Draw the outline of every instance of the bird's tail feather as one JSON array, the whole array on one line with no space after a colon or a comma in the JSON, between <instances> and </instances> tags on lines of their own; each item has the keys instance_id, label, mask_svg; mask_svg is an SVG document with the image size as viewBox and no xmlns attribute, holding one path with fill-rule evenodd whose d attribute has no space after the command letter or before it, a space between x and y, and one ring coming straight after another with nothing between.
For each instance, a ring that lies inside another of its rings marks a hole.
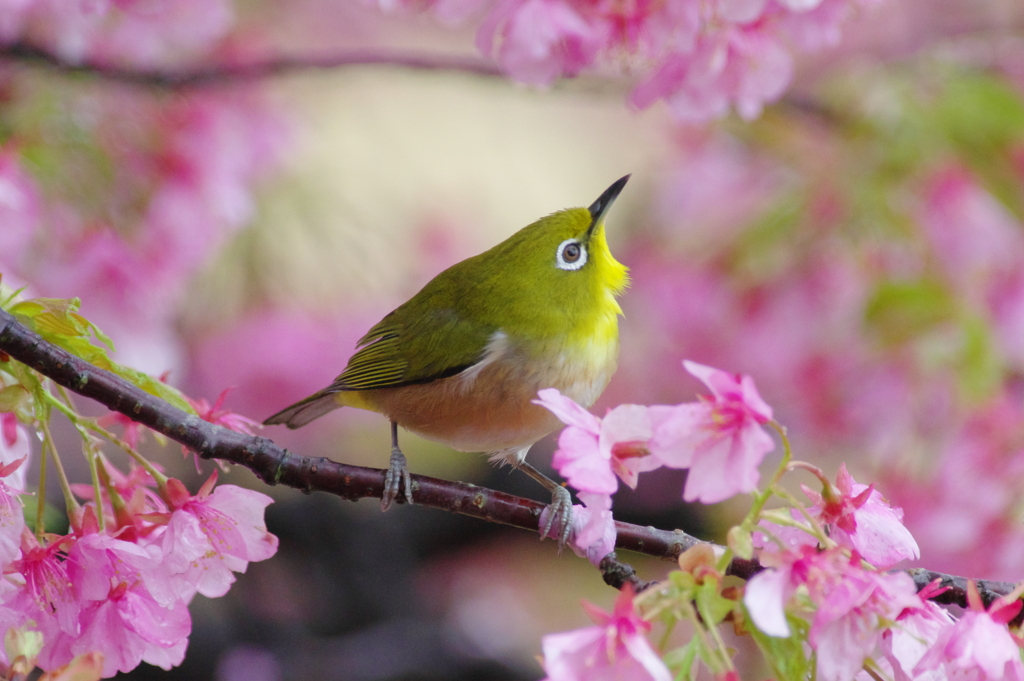
<instances>
[{"instance_id":1,"label":"bird's tail feather","mask_svg":"<svg viewBox=\"0 0 1024 681\"><path fill-rule=\"evenodd\" d=\"M336 392L321 391L288 407L265 420L264 425L284 424L291 429L299 428L333 410L343 406L336 398Z\"/></svg>"}]
</instances>

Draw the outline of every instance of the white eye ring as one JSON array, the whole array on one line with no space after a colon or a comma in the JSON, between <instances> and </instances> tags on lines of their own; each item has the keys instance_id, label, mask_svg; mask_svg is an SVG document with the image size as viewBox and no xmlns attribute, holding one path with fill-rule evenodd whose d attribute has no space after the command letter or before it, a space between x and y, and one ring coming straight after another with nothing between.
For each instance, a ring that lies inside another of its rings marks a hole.
<instances>
[{"instance_id":1,"label":"white eye ring","mask_svg":"<svg viewBox=\"0 0 1024 681\"><path fill-rule=\"evenodd\" d=\"M584 266L587 261L587 250L576 238L564 240L558 247L556 253L556 266L561 269L570 271L577 270ZM565 251L570 245L574 245L578 247L579 253L574 260L570 251L570 256L567 261Z\"/></svg>"}]
</instances>

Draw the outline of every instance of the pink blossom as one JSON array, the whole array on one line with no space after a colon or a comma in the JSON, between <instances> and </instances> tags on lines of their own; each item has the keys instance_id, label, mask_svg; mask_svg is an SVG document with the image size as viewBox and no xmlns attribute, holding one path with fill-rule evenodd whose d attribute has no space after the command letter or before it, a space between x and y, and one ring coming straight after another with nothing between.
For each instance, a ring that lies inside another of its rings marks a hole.
<instances>
[{"instance_id":1,"label":"pink blossom","mask_svg":"<svg viewBox=\"0 0 1024 681\"><path fill-rule=\"evenodd\" d=\"M73 536L53 538L47 546L41 546L31 531L24 527L21 544L21 557L5 569L5 573L20 575L18 588L4 597L4 604L28 619L34 620L46 639L61 631L74 636L79 632L78 618L81 605L74 592L73 585L67 574L67 565L60 555L75 541Z\"/></svg>"},{"instance_id":2,"label":"pink blossom","mask_svg":"<svg viewBox=\"0 0 1024 681\"><path fill-rule=\"evenodd\" d=\"M933 670L943 670L947 678L968 679L972 681L1024 681L1024 663L1021 659L1021 649L1010 634L1006 624L1020 612L1022 603L1018 600L1020 589L1016 590L1012 598L1004 597L996 600L986 612L976 586L973 581L968 583L968 601L970 608L953 625L942 629L933 644L913 669L914 675Z\"/></svg>"},{"instance_id":3,"label":"pink blossom","mask_svg":"<svg viewBox=\"0 0 1024 681\"><path fill-rule=\"evenodd\" d=\"M670 681L672 675L647 641L645 635L652 626L633 609L633 589L627 585L617 598L613 614L609 614L586 602L584 606L596 626L546 636L541 640L547 681L600 681L616 678L636 680Z\"/></svg>"},{"instance_id":4,"label":"pink blossom","mask_svg":"<svg viewBox=\"0 0 1024 681\"><path fill-rule=\"evenodd\" d=\"M11 479L19 476L24 477L24 464L27 458L27 453L21 457L11 462L0 465L0 568L5 567L17 558L21 551L21 543L25 525L22 503L18 495L24 491L13 487L17 482ZM0 455L4 447L0 442ZM0 435L0 441L4 436Z\"/></svg>"},{"instance_id":5,"label":"pink blossom","mask_svg":"<svg viewBox=\"0 0 1024 681\"><path fill-rule=\"evenodd\" d=\"M779 29L782 34L798 47L806 51L814 51L836 46L840 42L841 36L840 26L850 17L857 5L866 3L847 0L825 0L805 2L801 0L787 0L786 4L795 11L779 16ZM805 11L798 11L797 3L803 3Z\"/></svg>"},{"instance_id":6,"label":"pink blossom","mask_svg":"<svg viewBox=\"0 0 1024 681\"><path fill-rule=\"evenodd\" d=\"M16 416L11 413L0 413L0 466L6 466L17 461L27 461L31 454L31 445L29 436L24 426L20 424ZM6 474L0 474L4 478L3 483L11 490L19 494L27 491L25 478L28 465L20 466L14 466L9 469Z\"/></svg>"},{"instance_id":7,"label":"pink blossom","mask_svg":"<svg viewBox=\"0 0 1024 681\"><path fill-rule=\"evenodd\" d=\"M131 462L129 473L126 475L107 463L103 463L105 476L109 479L109 485L105 485L101 492L105 522L118 539L128 542L142 542L159 527L148 519L150 513L160 514L167 511L166 505L154 489L156 483L146 470ZM80 483L71 483L71 489L78 497L91 501L95 498L92 484ZM112 504L107 487L112 488L116 495L120 497L118 504ZM95 507L89 505L87 509L86 521L91 513L95 513ZM160 471L160 465L153 464Z\"/></svg>"},{"instance_id":8,"label":"pink blossom","mask_svg":"<svg viewBox=\"0 0 1024 681\"><path fill-rule=\"evenodd\" d=\"M24 20L33 30L33 35L69 61L92 59L104 61L128 61L143 66L155 67L165 64L168 58L177 57L183 53L207 50L230 29L235 21L230 4L224 0L183 0L155 3L138 0L122 0L66 3L59 0L35 0ZM23 27L17 26L12 32Z\"/></svg>"},{"instance_id":9,"label":"pink blossom","mask_svg":"<svg viewBox=\"0 0 1024 681\"><path fill-rule=\"evenodd\" d=\"M178 595L188 601L196 591L210 598L223 595L234 581L233 572L245 572L249 562L267 559L277 552L278 539L266 530L262 513L272 499L264 494L232 485L223 485L213 490L218 475L215 471L195 496L190 495L179 481L172 479L166 484L171 512L161 515L165 528L159 540L164 559L162 565L172 578Z\"/></svg>"},{"instance_id":10,"label":"pink blossom","mask_svg":"<svg viewBox=\"0 0 1024 681\"><path fill-rule=\"evenodd\" d=\"M690 468L683 496L685 500L714 503L738 494L755 490L759 479L758 467L766 453L774 449L774 442L761 425L772 420L772 410L761 398L751 377L736 375L687 361L683 364L689 372L704 382L713 394L700 402L658 409L651 418L657 420L650 444L652 455L670 468Z\"/></svg>"},{"instance_id":11,"label":"pink blossom","mask_svg":"<svg viewBox=\"0 0 1024 681\"><path fill-rule=\"evenodd\" d=\"M500 34L501 40L498 57L500 63L516 80L535 85L548 85L561 75L573 76L593 61L600 45L597 31L566 2L559 0L500 0L481 24L477 37L477 47L487 55L492 54L496 36Z\"/></svg>"},{"instance_id":12,"label":"pink blossom","mask_svg":"<svg viewBox=\"0 0 1024 681\"><path fill-rule=\"evenodd\" d=\"M222 391L212 406L203 397L196 400L189 399L188 401L202 419L235 431L251 435L255 434L253 429L261 429L262 425L257 421L222 408L227 395L231 389L229 388Z\"/></svg>"},{"instance_id":13,"label":"pink blossom","mask_svg":"<svg viewBox=\"0 0 1024 681\"><path fill-rule=\"evenodd\" d=\"M212 406L203 398L196 400L187 397L189 403L196 411L199 416L205 420L232 430L250 435L254 435L254 429L261 429L263 425L252 419L221 408L231 388L222 391ZM197 473L201 471L199 455L190 451L187 447L182 447L183 454L187 457L193 453Z\"/></svg>"},{"instance_id":14,"label":"pink blossom","mask_svg":"<svg viewBox=\"0 0 1024 681\"><path fill-rule=\"evenodd\" d=\"M899 507L892 506L875 488L856 483L843 463L840 467L835 488L826 487L824 496L802 485L803 491L814 504L808 511L826 525L829 536L839 544L854 549L866 560L877 568L887 569L905 559L915 559L919 557L919 548L913 537L902 522L903 512Z\"/></svg>"},{"instance_id":15,"label":"pink blossom","mask_svg":"<svg viewBox=\"0 0 1024 681\"><path fill-rule=\"evenodd\" d=\"M632 488L636 487L639 472L655 469L660 465L648 452L646 443L652 433L646 407L638 405L621 405L609 411L604 419L598 419L569 398L562 395L555 389L543 389L538 392L539 398L533 402L546 407L568 426L559 435L559 445L553 457L553 464L572 486L581 491L609 495L617 491L616 475Z\"/></svg>"},{"instance_id":16,"label":"pink blossom","mask_svg":"<svg viewBox=\"0 0 1024 681\"><path fill-rule=\"evenodd\" d=\"M681 121L699 122L723 116L733 104L742 118L750 120L759 116L764 104L780 98L792 77L793 67L791 54L784 48L775 34L757 25L749 27L729 26L717 32L702 34L692 53L676 53L668 57L656 71L636 87L630 97L631 104L640 108L647 108L659 99L665 99L675 117Z\"/></svg>"},{"instance_id":17,"label":"pink blossom","mask_svg":"<svg viewBox=\"0 0 1024 681\"><path fill-rule=\"evenodd\" d=\"M81 536L69 553L67 561L68 576L74 585L76 594L81 600L92 601L106 599L112 589L123 583L143 583L146 589L164 606L169 606L176 600L166 576L158 570L162 557L156 546L146 548L136 543L118 539L92 528Z\"/></svg>"},{"instance_id":18,"label":"pink blossom","mask_svg":"<svg viewBox=\"0 0 1024 681\"><path fill-rule=\"evenodd\" d=\"M880 641L883 631L902 610L919 602L912 579L903 572L885 574L861 569L851 564L851 568L825 587L812 591L812 599L816 600L818 608L813 620L808 643L817 651L817 678L827 681L845 681L855 674Z\"/></svg>"},{"instance_id":19,"label":"pink blossom","mask_svg":"<svg viewBox=\"0 0 1024 681\"><path fill-rule=\"evenodd\" d=\"M789 551L779 554L768 552L762 553L762 563L772 568L754 576L745 587L744 602L755 625L770 636L789 636L790 629L785 617L789 600L799 586L806 586L811 602L816 606L809 634L809 643L817 652L817 677L826 681L847 681L853 677L881 639L882 633L904 609L921 605L912 580L904 573L882 573L862 568L856 554L851 559L838 549L820 552L811 547L803 547L799 552Z\"/></svg>"},{"instance_id":20,"label":"pink blossom","mask_svg":"<svg viewBox=\"0 0 1024 681\"><path fill-rule=\"evenodd\" d=\"M918 593L921 603L918 607L906 608L899 616L895 625L883 634L882 651L893 671L894 681L943 681L947 678L941 670L914 673L914 668L926 652L936 641L942 632L953 625L955 621L946 610L936 604L929 599L945 590L931 584Z\"/></svg>"},{"instance_id":21,"label":"pink blossom","mask_svg":"<svg viewBox=\"0 0 1024 681\"><path fill-rule=\"evenodd\" d=\"M75 636L63 631L46 643L40 658L40 666L50 669L68 663L77 655L99 651L103 656L103 677L109 677L119 672L129 672L143 661L168 669L182 662L188 641L192 621L187 606L182 600L175 601L170 607L162 607L145 588L141 582L121 582L110 589L108 596L101 600L90 601L81 611L81 630Z\"/></svg>"}]
</instances>

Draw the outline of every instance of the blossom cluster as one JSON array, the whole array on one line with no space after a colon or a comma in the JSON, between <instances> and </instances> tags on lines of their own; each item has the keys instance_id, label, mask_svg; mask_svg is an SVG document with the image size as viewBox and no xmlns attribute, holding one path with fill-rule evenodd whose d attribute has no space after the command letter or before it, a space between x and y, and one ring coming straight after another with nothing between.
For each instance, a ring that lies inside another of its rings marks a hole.
<instances>
[{"instance_id":1,"label":"blossom cluster","mask_svg":"<svg viewBox=\"0 0 1024 681\"><path fill-rule=\"evenodd\" d=\"M596 564L614 548L615 534L611 512L611 495L617 491L618 479L635 489L639 473L665 467L691 470L682 495L685 500L716 504L739 493L754 492L759 482L758 468L764 456L774 448L774 442L762 426L772 420L772 409L760 396L752 379L687 361L683 365L709 388L712 394L697 402L670 406L619 405L600 419L554 389L540 390L536 403L547 408L568 426L560 434L552 464L578 493L585 506L576 509L573 532L575 548Z\"/></svg>"},{"instance_id":2,"label":"blossom cluster","mask_svg":"<svg viewBox=\"0 0 1024 681\"><path fill-rule=\"evenodd\" d=\"M566 422L553 463L585 500L573 529L574 548L595 562L614 546L614 540L591 527L610 517L611 496L620 480L634 487L639 473L662 466L689 467L685 499L715 502L740 492L754 492L755 505L745 521L729 531L729 549L720 557L707 545L695 547L680 557L681 570L638 597L625 589L610 616L585 603L596 626L544 637L544 665L550 681L614 678L665 679L693 674L686 666L670 671L671 661L693 660L696 653L718 678L739 680L725 647L706 643L718 639L710 630L731 617L736 631L757 637L769 663L792 674L802 664L822 681L854 681L869 666L873 677L898 680L954 678L1021 679L1024 675L1020 643L1005 625L1020 612L1023 587L984 608L973 582L968 593L969 610L957 619L930 600L945 591L934 583L919 592L909 575L891 568L921 555L917 543L903 523L903 510L887 501L873 485L859 484L842 464L834 482L809 463L791 461L788 452L765 492L758 492L758 463L774 445L762 426L772 420L772 409L761 399L751 379L685 361L684 366L712 390L701 402L674 406L621 405L599 420L555 391L542 391L538 401ZM687 644L694 652L655 653L646 637L657 614L667 610L680 620L689 612L694 625L707 630ZM723 588L725 570L732 556L753 557L756 543L761 569L740 591ZM809 502L802 504L776 486L781 475L792 470L810 471L818 478L822 491L801 487ZM771 494L789 501L790 508L762 510ZM805 643L812 655L801 663ZM772 639L791 641L787 644L767 643Z\"/></svg>"},{"instance_id":3,"label":"blossom cluster","mask_svg":"<svg viewBox=\"0 0 1024 681\"><path fill-rule=\"evenodd\" d=\"M44 0L8 0L0 4L0 42L6 43L26 38L38 44L44 44L66 60L76 62L88 59L102 62L125 61L142 66L155 66L184 53L207 48L223 37L234 25L235 17L232 5L228 0L179 0L156 3L98 0L90 2L55 3Z\"/></svg>"},{"instance_id":4,"label":"blossom cluster","mask_svg":"<svg viewBox=\"0 0 1024 681\"><path fill-rule=\"evenodd\" d=\"M485 55L494 56L503 70L520 82L546 86L559 77L569 77L602 64L617 64L640 75L640 81L629 98L633 105L644 108L663 98L677 118L686 121L702 121L720 117L734 107L744 119L757 118L764 104L778 99L792 80L794 49L810 50L837 43L842 21L873 0L680 0L622 2L578 0L376 0L381 9L429 7L440 20L452 24L483 14L477 33L477 46Z\"/></svg>"},{"instance_id":5,"label":"blossom cluster","mask_svg":"<svg viewBox=\"0 0 1024 681\"><path fill-rule=\"evenodd\" d=\"M794 634L787 620L811 608L808 642L816 652L817 676L824 681L852 681L870 657L894 679L970 678L975 679L1024 679L1020 646L1005 625L1021 610L1018 592L996 600L986 611L972 581L969 590L970 609L957 620L929 599L945 590L932 585L918 593L910 577L904 572L881 572L863 562L858 554L835 548L822 551L806 546L799 550L767 551L761 554L761 561L768 569L752 578L745 588L744 603L754 626L769 637L788 638Z\"/></svg>"},{"instance_id":6,"label":"blossom cluster","mask_svg":"<svg viewBox=\"0 0 1024 681\"><path fill-rule=\"evenodd\" d=\"M193 496L180 481L136 466L125 476L97 454L98 478L103 485L73 485L74 491L94 501L71 505L69 533L59 535L31 530L24 521L20 497L29 450L27 433L10 412L0 415L4 427L0 443L0 561L6 579L0 582L0 629L26 643L23 650L7 650L8 655L26 657L46 671L58 669L82 656L98 654L103 678L129 671L144 662L168 669L182 662L192 627L188 606L197 593L210 597L223 596L235 580L234 572L244 572L249 562L265 560L277 552L277 538L267 531L262 514L272 499L263 494L232 485L217 485L216 471Z\"/></svg>"}]
</instances>

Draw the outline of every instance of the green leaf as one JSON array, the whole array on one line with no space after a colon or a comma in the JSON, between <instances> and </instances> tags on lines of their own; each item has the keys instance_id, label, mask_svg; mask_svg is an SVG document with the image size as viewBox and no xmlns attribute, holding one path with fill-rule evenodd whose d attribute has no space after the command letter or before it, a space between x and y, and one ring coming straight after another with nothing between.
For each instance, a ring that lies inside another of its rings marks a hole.
<instances>
[{"instance_id":1,"label":"green leaf","mask_svg":"<svg viewBox=\"0 0 1024 681\"><path fill-rule=\"evenodd\" d=\"M729 613L733 612L737 605L736 601L723 597L720 591L720 584L716 579L706 578L699 587L695 595L695 600L698 611L704 620L706 626L715 626L722 622Z\"/></svg>"},{"instance_id":2,"label":"green leaf","mask_svg":"<svg viewBox=\"0 0 1024 681\"><path fill-rule=\"evenodd\" d=\"M746 560L752 559L754 550L751 533L738 526L734 526L727 532L727 544L734 554Z\"/></svg>"},{"instance_id":3,"label":"green leaf","mask_svg":"<svg viewBox=\"0 0 1024 681\"><path fill-rule=\"evenodd\" d=\"M686 645L668 652L664 655L663 660L670 669L678 669L676 677L676 681L693 681L695 678L694 664L698 655L699 647L697 637L693 637Z\"/></svg>"},{"instance_id":4,"label":"green leaf","mask_svg":"<svg viewBox=\"0 0 1024 681\"><path fill-rule=\"evenodd\" d=\"M178 390L140 371L112 362L111 371L151 394L161 398L188 413L195 414L195 410Z\"/></svg>"},{"instance_id":5,"label":"green leaf","mask_svg":"<svg viewBox=\"0 0 1024 681\"><path fill-rule=\"evenodd\" d=\"M36 298L17 303L10 308L9 312L30 324L35 331L45 337L88 338L93 334L113 351L113 345L109 338L94 325L76 311L80 308L80 300L76 298L68 299Z\"/></svg>"},{"instance_id":6,"label":"green leaf","mask_svg":"<svg viewBox=\"0 0 1024 681\"><path fill-rule=\"evenodd\" d=\"M37 298L16 303L9 311L45 339L98 367L116 374L145 391L164 400L189 413L195 414L195 410L178 390L142 372L116 363L109 357L108 350L114 350L112 340L91 322L77 312L81 302L76 298L64 299ZM94 339L106 346L97 345Z\"/></svg>"},{"instance_id":7,"label":"green leaf","mask_svg":"<svg viewBox=\"0 0 1024 681\"><path fill-rule=\"evenodd\" d=\"M772 637L758 630L749 619L749 614L747 614L747 629L762 652L765 659L772 668L777 681L805 681L811 677L811 660L806 656L805 646L809 630L808 622L787 614L787 619L791 632L790 637Z\"/></svg>"}]
</instances>

